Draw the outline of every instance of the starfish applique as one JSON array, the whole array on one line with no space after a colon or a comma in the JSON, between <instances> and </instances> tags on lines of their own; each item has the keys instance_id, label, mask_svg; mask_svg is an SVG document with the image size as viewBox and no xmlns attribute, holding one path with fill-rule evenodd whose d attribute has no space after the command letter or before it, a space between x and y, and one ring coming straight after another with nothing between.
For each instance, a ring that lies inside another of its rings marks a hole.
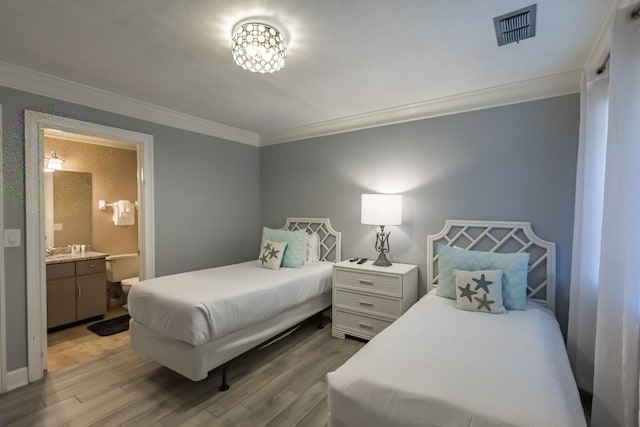
<instances>
[{"instance_id":1,"label":"starfish applique","mask_svg":"<svg viewBox=\"0 0 640 427\"><path fill-rule=\"evenodd\" d=\"M280 251L275 249L276 248L271 248L268 254L270 258L270 259L277 258ZM266 252L265 253L266 255Z\"/></svg>"},{"instance_id":2,"label":"starfish applique","mask_svg":"<svg viewBox=\"0 0 640 427\"><path fill-rule=\"evenodd\" d=\"M272 244L269 242L267 242L263 248L265 252L268 251L272 249Z\"/></svg>"},{"instance_id":3,"label":"starfish applique","mask_svg":"<svg viewBox=\"0 0 640 427\"><path fill-rule=\"evenodd\" d=\"M473 302L472 300L472 296L477 294L477 292L473 290L470 289L471 284L467 283L465 287L459 286L458 285L458 289L461 291L460 296L462 298L468 298L469 302Z\"/></svg>"},{"instance_id":4,"label":"starfish applique","mask_svg":"<svg viewBox=\"0 0 640 427\"><path fill-rule=\"evenodd\" d=\"M487 293L489 293L489 291L488 286L494 283L485 279L485 274L482 274L480 278L481 279L472 278L472 280L476 282L476 285L475 290L482 289Z\"/></svg>"},{"instance_id":5,"label":"starfish applique","mask_svg":"<svg viewBox=\"0 0 640 427\"><path fill-rule=\"evenodd\" d=\"M479 304L477 308L477 310L481 310L482 308L486 308L488 312L492 312L490 305L496 302L493 300L488 300L487 295L488 294L484 294L483 293L482 298L474 297L474 298Z\"/></svg>"},{"instance_id":6,"label":"starfish applique","mask_svg":"<svg viewBox=\"0 0 640 427\"><path fill-rule=\"evenodd\" d=\"M263 265L268 262L268 258L267 257L268 255L265 251L260 259L261 264Z\"/></svg>"}]
</instances>

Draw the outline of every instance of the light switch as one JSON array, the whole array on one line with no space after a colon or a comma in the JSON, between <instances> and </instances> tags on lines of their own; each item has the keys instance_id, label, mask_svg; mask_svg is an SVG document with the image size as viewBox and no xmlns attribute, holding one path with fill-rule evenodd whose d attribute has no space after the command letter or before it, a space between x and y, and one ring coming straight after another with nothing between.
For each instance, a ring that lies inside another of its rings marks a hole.
<instances>
[{"instance_id":1,"label":"light switch","mask_svg":"<svg viewBox=\"0 0 640 427\"><path fill-rule=\"evenodd\" d=\"M63 224L61 223L54 223L54 231L62 231L63 229Z\"/></svg>"},{"instance_id":2,"label":"light switch","mask_svg":"<svg viewBox=\"0 0 640 427\"><path fill-rule=\"evenodd\" d=\"M4 247L17 247L21 246L21 229L4 229Z\"/></svg>"}]
</instances>

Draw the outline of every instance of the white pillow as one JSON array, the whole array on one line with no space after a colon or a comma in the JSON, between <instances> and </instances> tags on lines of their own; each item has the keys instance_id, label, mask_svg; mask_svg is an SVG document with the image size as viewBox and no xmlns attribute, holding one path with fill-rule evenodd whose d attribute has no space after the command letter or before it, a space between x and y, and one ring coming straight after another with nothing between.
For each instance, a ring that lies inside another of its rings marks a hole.
<instances>
[{"instance_id":1,"label":"white pillow","mask_svg":"<svg viewBox=\"0 0 640 427\"><path fill-rule=\"evenodd\" d=\"M277 270L280 269L288 242L275 242L267 240L263 240L258 261L261 267Z\"/></svg>"},{"instance_id":2,"label":"white pillow","mask_svg":"<svg viewBox=\"0 0 640 427\"><path fill-rule=\"evenodd\" d=\"M312 262L319 261L320 257L320 240L319 236L317 232L314 232L307 235L307 244L306 263L310 263Z\"/></svg>"},{"instance_id":3,"label":"white pillow","mask_svg":"<svg viewBox=\"0 0 640 427\"><path fill-rule=\"evenodd\" d=\"M484 312L491 313L503 313L506 311L503 305L502 292L502 270L482 270L472 271L458 270L454 269L453 272L455 278L456 296L456 308L463 310Z\"/></svg>"}]
</instances>

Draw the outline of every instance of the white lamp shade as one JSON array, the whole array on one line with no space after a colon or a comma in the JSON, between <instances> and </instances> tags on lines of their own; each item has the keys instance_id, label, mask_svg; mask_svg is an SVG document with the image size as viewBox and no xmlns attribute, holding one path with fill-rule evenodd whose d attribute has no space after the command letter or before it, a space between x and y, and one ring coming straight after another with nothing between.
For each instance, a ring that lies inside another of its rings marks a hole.
<instances>
[{"instance_id":1,"label":"white lamp shade","mask_svg":"<svg viewBox=\"0 0 640 427\"><path fill-rule=\"evenodd\" d=\"M361 224L374 225L400 225L402 222L402 195L376 194L362 194L361 219Z\"/></svg>"},{"instance_id":2,"label":"white lamp shade","mask_svg":"<svg viewBox=\"0 0 640 427\"><path fill-rule=\"evenodd\" d=\"M51 158L46 160L45 163L45 168L51 170L62 170L62 163L60 159L56 157L57 158Z\"/></svg>"},{"instance_id":3,"label":"white lamp shade","mask_svg":"<svg viewBox=\"0 0 640 427\"><path fill-rule=\"evenodd\" d=\"M44 166L44 171L47 172L52 172L58 170L63 170L62 163L65 161L59 158L58 158L55 151L51 151L51 157L45 157Z\"/></svg>"}]
</instances>

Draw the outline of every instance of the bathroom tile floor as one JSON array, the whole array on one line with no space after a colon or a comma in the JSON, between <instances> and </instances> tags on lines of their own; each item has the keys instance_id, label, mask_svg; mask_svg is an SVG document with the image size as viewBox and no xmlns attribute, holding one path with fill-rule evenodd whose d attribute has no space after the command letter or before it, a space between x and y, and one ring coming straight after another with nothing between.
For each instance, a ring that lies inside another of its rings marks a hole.
<instances>
[{"instance_id":1,"label":"bathroom tile floor","mask_svg":"<svg viewBox=\"0 0 640 427\"><path fill-rule=\"evenodd\" d=\"M129 336L128 332L124 332L104 337L99 336L87 330L87 326L93 323L126 314L127 310L121 307L115 307L108 310L103 319L85 323L47 334L48 344L47 371L52 372L61 368L76 364L88 359L102 354L110 350L124 346L129 344Z\"/></svg>"}]
</instances>

